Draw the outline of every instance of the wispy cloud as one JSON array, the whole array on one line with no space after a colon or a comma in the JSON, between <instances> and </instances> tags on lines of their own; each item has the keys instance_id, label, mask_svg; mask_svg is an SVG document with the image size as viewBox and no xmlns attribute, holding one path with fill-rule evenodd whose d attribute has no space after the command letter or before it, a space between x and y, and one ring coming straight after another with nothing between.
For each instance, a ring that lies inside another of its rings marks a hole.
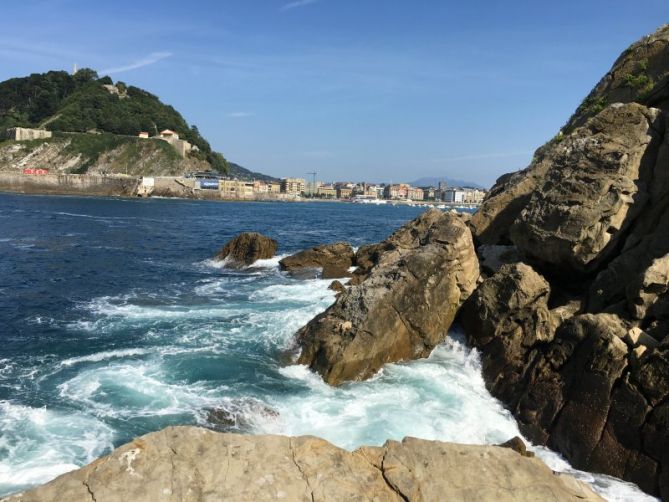
<instances>
[{"instance_id":1,"label":"wispy cloud","mask_svg":"<svg viewBox=\"0 0 669 502\"><path fill-rule=\"evenodd\" d=\"M231 112L227 114L227 117L232 118L241 118L250 117L254 115L255 114L253 112L239 111L236 112Z\"/></svg>"},{"instance_id":2,"label":"wispy cloud","mask_svg":"<svg viewBox=\"0 0 669 502\"><path fill-rule=\"evenodd\" d=\"M124 72L132 70L151 65L172 56L172 53L168 52L154 52L143 58L127 65L100 70L99 73L103 75L107 75Z\"/></svg>"},{"instance_id":3,"label":"wispy cloud","mask_svg":"<svg viewBox=\"0 0 669 502\"><path fill-rule=\"evenodd\" d=\"M281 11L285 11L294 9L307 6L318 2L320 0L295 0L290 2L283 5L280 9Z\"/></svg>"}]
</instances>

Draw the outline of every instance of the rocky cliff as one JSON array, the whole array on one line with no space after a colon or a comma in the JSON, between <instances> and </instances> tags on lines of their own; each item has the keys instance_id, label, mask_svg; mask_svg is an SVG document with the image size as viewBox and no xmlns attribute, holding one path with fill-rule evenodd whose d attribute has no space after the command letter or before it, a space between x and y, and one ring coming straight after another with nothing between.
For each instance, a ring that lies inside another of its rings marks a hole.
<instances>
[{"instance_id":1,"label":"rocky cliff","mask_svg":"<svg viewBox=\"0 0 669 502\"><path fill-rule=\"evenodd\" d=\"M482 351L485 379L491 391L512 410L525 434L532 440L561 451L576 467L606 473L635 482L648 492L669 498L669 233L669 134L666 127L669 110L669 27L665 26L627 49L556 137L538 150L531 165L523 171L501 177L470 222L480 255L504 248L510 264L496 266L463 308L462 317L469 341Z\"/></svg>"},{"instance_id":2,"label":"rocky cliff","mask_svg":"<svg viewBox=\"0 0 669 502\"><path fill-rule=\"evenodd\" d=\"M45 485L24 493L8 497L2 501L25 502L201 501L227 500L246 501L418 501L444 500L457 501L521 501L602 500L586 486L567 476L554 473L539 460L523 456L512 449L493 446L469 446L407 438L401 442L389 441L382 447L363 447L351 453L315 437L251 436L218 433L193 427L173 427L138 438L82 469L64 475Z\"/></svg>"}]
</instances>

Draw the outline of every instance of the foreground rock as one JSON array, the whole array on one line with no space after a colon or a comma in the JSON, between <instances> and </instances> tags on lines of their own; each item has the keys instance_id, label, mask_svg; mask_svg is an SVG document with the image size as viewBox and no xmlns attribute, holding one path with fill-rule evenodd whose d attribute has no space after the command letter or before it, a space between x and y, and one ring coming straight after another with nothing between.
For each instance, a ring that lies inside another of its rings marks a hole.
<instances>
[{"instance_id":1,"label":"foreground rock","mask_svg":"<svg viewBox=\"0 0 669 502\"><path fill-rule=\"evenodd\" d=\"M301 251L283 259L279 262L281 270L292 272L319 269L321 270L321 277L324 279L330 279L346 277L350 275L348 271L354 262L354 253L352 247L347 242L339 242L320 246L310 249Z\"/></svg>"},{"instance_id":2,"label":"foreground rock","mask_svg":"<svg viewBox=\"0 0 669 502\"><path fill-rule=\"evenodd\" d=\"M248 266L260 259L269 259L275 256L278 245L275 240L258 233L252 232L245 232L240 234L227 243L217 254L215 259L220 260L227 260L227 265L233 267Z\"/></svg>"},{"instance_id":3,"label":"foreground rock","mask_svg":"<svg viewBox=\"0 0 669 502\"><path fill-rule=\"evenodd\" d=\"M249 436L219 433L192 427L172 427L141 437L81 469L64 475L41 487L2 500L33 502L57 502L174 501L225 500L248 501L339 501L344 500L377 501L521 501L602 500L586 486L570 477L554 473L539 460L522 456L509 448L463 445L407 438L401 442L389 441L382 447L364 447L351 453L315 437Z\"/></svg>"},{"instance_id":4,"label":"foreground rock","mask_svg":"<svg viewBox=\"0 0 669 502\"><path fill-rule=\"evenodd\" d=\"M379 244L363 266L364 276L358 275L360 282L342 292L333 305L302 328L298 334L298 341L302 350L298 363L307 365L321 374L326 382L335 385L347 380L365 379L376 373L385 363L426 357L438 343L443 340L460 306L474 289L479 275L479 267L469 229L457 215L431 209L406 225L385 241Z\"/></svg>"}]
</instances>

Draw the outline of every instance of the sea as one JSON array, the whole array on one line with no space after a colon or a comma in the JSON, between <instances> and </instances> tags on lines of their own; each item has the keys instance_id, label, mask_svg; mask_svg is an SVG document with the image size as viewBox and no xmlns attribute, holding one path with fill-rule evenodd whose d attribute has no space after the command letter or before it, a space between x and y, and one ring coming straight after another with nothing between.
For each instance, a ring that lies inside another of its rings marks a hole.
<instances>
[{"instance_id":1,"label":"sea","mask_svg":"<svg viewBox=\"0 0 669 502\"><path fill-rule=\"evenodd\" d=\"M175 424L210 426L212 414L219 418L218 427L251 434L317 435L349 450L407 436L473 444L496 444L520 434L512 415L485 389L478 352L468 348L457 325L427 359L387 365L372 379L331 388L305 367L290 363L296 331L335 300L327 280L291 277L279 271L278 259L307 247L344 240L356 247L381 240L425 209L420 207L336 203L218 202L169 199L97 198L0 194L0 496L27 489L92 461L137 436ZM241 270L226 269L211 258L231 238L243 231L258 231L279 241L279 255ZM652 500L632 485L609 477L576 471L555 452L532 446L537 455L554 470L568 472L588 483L609 501Z\"/></svg>"}]
</instances>

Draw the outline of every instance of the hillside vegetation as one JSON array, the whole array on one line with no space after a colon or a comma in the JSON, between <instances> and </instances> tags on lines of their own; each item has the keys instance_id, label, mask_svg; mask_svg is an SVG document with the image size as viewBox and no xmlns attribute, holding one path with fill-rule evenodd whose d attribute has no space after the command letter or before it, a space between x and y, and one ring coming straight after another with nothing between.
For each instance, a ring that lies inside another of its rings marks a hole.
<instances>
[{"instance_id":1,"label":"hillside vegetation","mask_svg":"<svg viewBox=\"0 0 669 502\"><path fill-rule=\"evenodd\" d=\"M201 171L209 169L208 161L193 157L181 158L169 144L161 140L141 139L136 137L115 135L110 133L92 134L55 132L53 138L17 142L11 141L0 142L0 171L18 172L26 168L36 168L47 169L53 173L82 174L124 174L140 176L178 176L186 172Z\"/></svg>"},{"instance_id":2,"label":"hillside vegetation","mask_svg":"<svg viewBox=\"0 0 669 502\"><path fill-rule=\"evenodd\" d=\"M172 107L161 102L158 97L142 89L119 82L114 83L109 77L99 78L94 70L83 69L72 75L62 71L52 71L42 74L33 74L27 77L11 79L0 83L0 129L18 126L23 127L42 127L53 131L74 132L98 131L122 135L135 136L141 131L146 131L153 135L164 129L174 130L184 139L197 146L199 151L189 155L208 162L212 169L221 172L227 172L227 163L222 154L213 151L210 145L202 136L195 125L190 126L184 118Z\"/></svg>"},{"instance_id":3,"label":"hillside vegetation","mask_svg":"<svg viewBox=\"0 0 669 502\"><path fill-rule=\"evenodd\" d=\"M669 106L669 53L666 49L666 41L669 36L669 23L633 44L620 55L609 72L603 77L583 101L564 127L562 133L566 135L584 124L590 118L596 115L610 104L635 102L645 106L663 109Z\"/></svg>"}]
</instances>

